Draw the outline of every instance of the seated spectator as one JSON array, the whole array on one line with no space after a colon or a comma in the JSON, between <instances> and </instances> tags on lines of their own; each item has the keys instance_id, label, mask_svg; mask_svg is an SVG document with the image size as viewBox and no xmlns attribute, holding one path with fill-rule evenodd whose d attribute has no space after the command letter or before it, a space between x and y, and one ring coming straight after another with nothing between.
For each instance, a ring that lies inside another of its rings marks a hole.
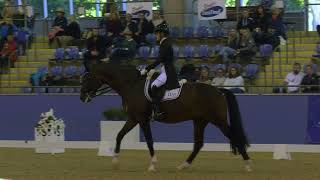
<instances>
[{"instance_id":1,"label":"seated spectator","mask_svg":"<svg viewBox=\"0 0 320 180\"><path fill-rule=\"evenodd\" d=\"M60 42L59 38L55 38L59 36L64 36L67 28L68 23L67 20L64 15L65 15L65 13L63 8L57 8L56 13L56 17L52 25L52 29L48 36L49 36L49 43L52 44L56 39L57 46L60 47L61 47L61 42Z\"/></svg>"},{"instance_id":2,"label":"seated spectator","mask_svg":"<svg viewBox=\"0 0 320 180\"><path fill-rule=\"evenodd\" d=\"M216 75L214 79L213 77L212 84L214 86L223 86L226 78L225 79L225 74L223 69L221 68L219 68L216 73Z\"/></svg>"},{"instance_id":3,"label":"seated spectator","mask_svg":"<svg viewBox=\"0 0 320 180\"><path fill-rule=\"evenodd\" d=\"M167 23L161 16L159 11L155 11L153 14L153 17L151 21L150 22L151 29L150 29L153 33L154 31L154 29L159 26L163 24L167 24Z\"/></svg>"},{"instance_id":4,"label":"seated spectator","mask_svg":"<svg viewBox=\"0 0 320 180\"><path fill-rule=\"evenodd\" d=\"M196 82L199 77L199 74L196 67L192 64L187 64L183 65L179 73L179 78L181 79L185 79L189 82Z\"/></svg>"},{"instance_id":5,"label":"seated spectator","mask_svg":"<svg viewBox=\"0 0 320 180\"><path fill-rule=\"evenodd\" d=\"M271 27L269 27L267 33L264 33L263 37L264 39L264 44L269 44L273 46L273 50L279 46L280 44L280 40L279 36L276 36L275 31L276 31L275 28Z\"/></svg>"},{"instance_id":6,"label":"seated spectator","mask_svg":"<svg viewBox=\"0 0 320 180\"><path fill-rule=\"evenodd\" d=\"M138 31L138 27L136 23L134 23L136 22L132 20L132 15L130 14L126 14L126 18L123 24L123 29L124 29L122 33L131 34L131 35L133 38L133 39L137 40Z\"/></svg>"},{"instance_id":7,"label":"seated spectator","mask_svg":"<svg viewBox=\"0 0 320 180\"><path fill-rule=\"evenodd\" d=\"M139 15L138 26L139 42L136 42L139 44L143 42L145 42L145 36L150 33L153 33L153 29L152 31L149 21L146 18L144 14L140 13L142 14Z\"/></svg>"},{"instance_id":8,"label":"seated spectator","mask_svg":"<svg viewBox=\"0 0 320 180\"><path fill-rule=\"evenodd\" d=\"M229 89L231 92L236 93L244 93L245 90L243 86L244 86L244 80L240 74L237 68L233 67L231 68L230 68L228 77L225 80L225 81L223 85L225 89ZM231 87L233 86L239 86L237 87Z\"/></svg>"},{"instance_id":9,"label":"seated spectator","mask_svg":"<svg viewBox=\"0 0 320 180\"><path fill-rule=\"evenodd\" d=\"M240 60L242 63L250 61L252 57L256 54L256 48L255 43L248 28L242 28L240 31L240 36L239 45L237 50L237 54L240 59Z\"/></svg>"},{"instance_id":10,"label":"seated spectator","mask_svg":"<svg viewBox=\"0 0 320 180\"><path fill-rule=\"evenodd\" d=\"M103 37L98 34L98 29L96 28L95 27L92 31L92 37L88 38L86 43L87 49L88 50L84 55L84 65L86 69L87 73L88 72L90 71L90 67L92 64L96 64L101 62L101 58L102 59L106 57L106 50L105 41Z\"/></svg>"},{"instance_id":11,"label":"seated spectator","mask_svg":"<svg viewBox=\"0 0 320 180\"><path fill-rule=\"evenodd\" d=\"M106 30L108 38L112 41L112 39L118 36L119 36L119 35L123 28L122 27L121 20L120 22L119 14L116 12L114 12L109 15L111 16L107 18L106 25L107 30Z\"/></svg>"},{"instance_id":12,"label":"seated spectator","mask_svg":"<svg viewBox=\"0 0 320 180\"><path fill-rule=\"evenodd\" d=\"M239 36L236 30L235 29L231 29L229 32L228 39L226 46L221 48L222 49L218 52L219 58L222 58L223 62L224 63L225 63L229 62L230 58L234 58L237 53L237 51L239 44Z\"/></svg>"},{"instance_id":13,"label":"seated spectator","mask_svg":"<svg viewBox=\"0 0 320 180\"><path fill-rule=\"evenodd\" d=\"M293 71L287 74L286 79L285 77L284 84L289 87L287 88L289 93L298 93L299 91L299 87L298 87L301 83L304 76L304 75L301 71L301 65L298 63L294 63L293 67Z\"/></svg>"},{"instance_id":14,"label":"seated spectator","mask_svg":"<svg viewBox=\"0 0 320 180\"><path fill-rule=\"evenodd\" d=\"M3 21L0 25L0 37L2 40L6 39L8 35L14 35L17 31L18 30L16 26L12 23L12 19L7 17L6 16L3 20Z\"/></svg>"},{"instance_id":15,"label":"seated spectator","mask_svg":"<svg viewBox=\"0 0 320 180\"><path fill-rule=\"evenodd\" d=\"M80 42L79 41L81 37L81 32L79 23L76 21L76 17L74 16L70 16L69 19L69 24L66 29L66 35L72 37L71 41L70 39L72 45L76 45L75 46L79 45Z\"/></svg>"},{"instance_id":16,"label":"seated spectator","mask_svg":"<svg viewBox=\"0 0 320 180\"><path fill-rule=\"evenodd\" d=\"M254 25L253 26L254 30L256 28L260 28L262 32L266 32L267 31L267 27L268 17L267 13L262 5L258 6L256 8L255 14L253 16Z\"/></svg>"},{"instance_id":17,"label":"seated spectator","mask_svg":"<svg viewBox=\"0 0 320 180\"><path fill-rule=\"evenodd\" d=\"M132 36L133 34L129 31L121 33L122 34L124 34L113 39L112 52L110 58L110 62L113 63L128 63L128 60L133 60L136 54L137 45Z\"/></svg>"},{"instance_id":18,"label":"seated spectator","mask_svg":"<svg viewBox=\"0 0 320 180\"><path fill-rule=\"evenodd\" d=\"M273 8L272 11L271 18L269 18L268 23L268 28L271 27L275 29L275 35L277 36L281 36L282 38L286 40L287 39L285 27L283 23L282 18L280 15L280 10L276 8Z\"/></svg>"},{"instance_id":19,"label":"seated spectator","mask_svg":"<svg viewBox=\"0 0 320 180\"><path fill-rule=\"evenodd\" d=\"M313 71L312 65L307 65L306 68L306 73L302 80L301 85L305 85L308 87L302 87L302 92L305 93L319 93L319 82L319 78ZM316 84L318 87L315 87Z\"/></svg>"},{"instance_id":20,"label":"seated spectator","mask_svg":"<svg viewBox=\"0 0 320 180\"><path fill-rule=\"evenodd\" d=\"M206 84L211 85L211 81L209 77L209 68L206 66L202 66L201 69L200 76L198 80L197 81L197 82Z\"/></svg>"},{"instance_id":21,"label":"seated spectator","mask_svg":"<svg viewBox=\"0 0 320 180\"><path fill-rule=\"evenodd\" d=\"M237 26L237 30L239 30L243 28L249 28L251 32L251 30L252 30L254 26L254 22L252 18L250 17L249 16L249 12L248 10L244 10L242 14L242 16L240 20L238 21Z\"/></svg>"},{"instance_id":22,"label":"seated spectator","mask_svg":"<svg viewBox=\"0 0 320 180\"><path fill-rule=\"evenodd\" d=\"M16 49L17 51L17 45L14 39L13 35L8 35L3 47L1 51L0 52L0 61L1 73L7 73L7 67L8 69L10 64L10 67L14 67L14 63L17 59L17 54Z\"/></svg>"}]
</instances>

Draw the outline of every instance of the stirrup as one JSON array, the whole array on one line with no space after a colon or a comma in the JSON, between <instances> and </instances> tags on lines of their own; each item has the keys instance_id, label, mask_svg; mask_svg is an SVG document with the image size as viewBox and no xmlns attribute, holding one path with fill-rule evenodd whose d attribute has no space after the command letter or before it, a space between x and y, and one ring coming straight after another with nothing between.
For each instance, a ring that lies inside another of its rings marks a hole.
<instances>
[{"instance_id":1,"label":"stirrup","mask_svg":"<svg viewBox=\"0 0 320 180\"><path fill-rule=\"evenodd\" d=\"M164 114L164 112L158 112L156 114L153 110L152 113L150 120L151 118L151 122L158 121L162 119Z\"/></svg>"}]
</instances>

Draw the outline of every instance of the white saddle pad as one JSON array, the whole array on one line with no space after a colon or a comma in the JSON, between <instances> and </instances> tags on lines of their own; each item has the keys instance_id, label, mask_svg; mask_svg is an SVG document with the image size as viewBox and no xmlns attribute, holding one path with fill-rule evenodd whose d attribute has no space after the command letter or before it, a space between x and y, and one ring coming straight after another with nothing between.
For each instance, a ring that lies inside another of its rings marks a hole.
<instances>
[{"instance_id":1,"label":"white saddle pad","mask_svg":"<svg viewBox=\"0 0 320 180\"><path fill-rule=\"evenodd\" d=\"M178 82L180 83L180 87L172 90L166 90L163 99L162 97L162 102L167 101L174 100L178 98L180 96L183 85L186 81L180 81L182 82ZM145 84L144 93L146 98L147 98L151 103L152 99L149 93L149 88L151 81L149 78L147 78Z\"/></svg>"}]
</instances>

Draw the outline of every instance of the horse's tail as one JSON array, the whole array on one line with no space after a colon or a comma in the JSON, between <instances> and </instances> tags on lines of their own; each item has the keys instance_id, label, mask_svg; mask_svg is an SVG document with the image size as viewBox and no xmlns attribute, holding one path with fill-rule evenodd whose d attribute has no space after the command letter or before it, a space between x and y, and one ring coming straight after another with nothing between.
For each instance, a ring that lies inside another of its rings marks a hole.
<instances>
[{"instance_id":1,"label":"horse's tail","mask_svg":"<svg viewBox=\"0 0 320 180\"><path fill-rule=\"evenodd\" d=\"M240 153L240 152L244 151L250 146L245 133L242 125L242 121L238 103L236 97L233 93L226 89L220 89L224 94L226 98L228 107L230 126L230 141L231 149L234 154Z\"/></svg>"}]
</instances>

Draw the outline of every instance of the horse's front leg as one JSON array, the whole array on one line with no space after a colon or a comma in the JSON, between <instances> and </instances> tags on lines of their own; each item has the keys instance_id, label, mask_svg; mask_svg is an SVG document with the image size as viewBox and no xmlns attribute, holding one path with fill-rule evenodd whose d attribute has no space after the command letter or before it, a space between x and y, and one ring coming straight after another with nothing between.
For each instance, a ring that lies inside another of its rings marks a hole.
<instances>
[{"instance_id":1,"label":"horse's front leg","mask_svg":"<svg viewBox=\"0 0 320 180\"><path fill-rule=\"evenodd\" d=\"M116 146L114 150L114 155L112 161L113 164L118 164L118 158L120 151L121 142L125 135L135 127L138 123L138 122L132 120L132 118L129 118L123 127L118 134L116 138Z\"/></svg>"},{"instance_id":2,"label":"horse's front leg","mask_svg":"<svg viewBox=\"0 0 320 180\"><path fill-rule=\"evenodd\" d=\"M140 125L144 133L144 134L149 151L151 158L150 163L150 167L149 165L148 171L155 171L156 169L155 170L155 165L157 161L157 159L154 152L153 141L153 139L150 125L149 121L145 122L140 123Z\"/></svg>"}]
</instances>

